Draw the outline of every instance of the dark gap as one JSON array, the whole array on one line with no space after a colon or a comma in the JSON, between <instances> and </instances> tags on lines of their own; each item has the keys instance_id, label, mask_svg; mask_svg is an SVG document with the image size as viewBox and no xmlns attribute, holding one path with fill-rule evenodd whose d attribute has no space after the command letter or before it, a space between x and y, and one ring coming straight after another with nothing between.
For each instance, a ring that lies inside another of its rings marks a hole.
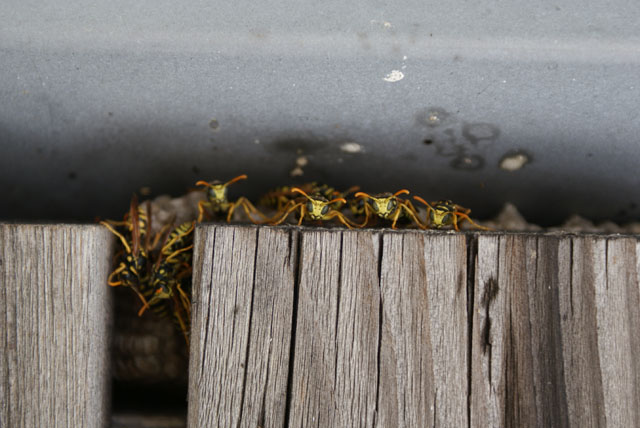
<instances>
[{"instance_id":1,"label":"dark gap","mask_svg":"<svg viewBox=\"0 0 640 428\"><path fill-rule=\"evenodd\" d=\"M573 262L574 254L574 238L572 237L568 239L570 239L570 255L569 268L570 270L569 275L570 303L571 314L573 318L574 311L573 304L573 270L574 260Z\"/></svg>"},{"instance_id":2,"label":"dark gap","mask_svg":"<svg viewBox=\"0 0 640 428\"><path fill-rule=\"evenodd\" d=\"M249 306L249 318L247 340L247 344L244 364L243 383L240 404L240 411L238 421L238 427L242 420L244 405L248 367L248 361L250 353L251 336L251 332L253 313L253 306L255 294L257 262L259 239L259 229L256 227L256 239L254 255L254 264L252 284L251 300Z\"/></svg>"},{"instance_id":3,"label":"dark gap","mask_svg":"<svg viewBox=\"0 0 640 428\"><path fill-rule=\"evenodd\" d=\"M424 139L422 144L429 145L433 144L433 140L431 139Z\"/></svg>"},{"instance_id":4,"label":"dark gap","mask_svg":"<svg viewBox=\"0 0 640 428\"><path fill-rule=\"evenodd\" d=\"M608 274L608 250L609 240L605 239L605 265L605 287L608 292L609 281L607 280L609 279Z\"/></svg>"},{"instance_id":5,"label":"dark gap","mask_svg":"<svg viewBox=\"0 0 640 428\"><path fill-rule=\"evenodd\" d=\"M335 324L334 335L335 349L334 372L334 387L335 387L337 379L338 353L337 345L338 339L338 328L340 313L340 299L342 275L342 270L343 266L342 262L343 252L343 247L344 235L341 231L340 234L339 263L338 270L338 279L337 302L337 307Z\"/></svg>"},{"instance_id":6,"label":"dark gap","mask_svg":"<svg viewBox=\"0 0 640 428\"><path fill-rule=\"evenodd\" d=\"M206 322L200 326L201 330L203 327L205 330L205 337L203 342L201 351L202 355L200 377L204 372L206 352L206 348L208 341L208 334L210 329L208 327L210 322L211 306L211 294L207 303L207 313ZM211 260L213 260L215 256L215 247L217 227L213 227L212 247ZM210 276L212 282L213 280L213 275L214 265L212 262L211 267L211 271ZM211 287L213 284L208 284L207 286ZM200 261L203 263L205 261ZM202 307L202 304L199 306Z\"/></svg>"},{"instance_id":7,"label":"dark gap","mask_svg":"<svg viewBox=\"0 0 640 428\"><path fill-rule=\"evenodd\" d=\"M286 402L284 420L284 428L288 428L291 408L295 354L297 320L301 267L303 259L303 255L301 250L302 246L302 236L303 232L297 232L296 241L296 251L297 255L296 259L297 263L295 269L293 297L292 324L292 328L289 359L287 386ZM289 232L293 234L295 232Z\"/></svg>"},{"instance_id":8,"label":"dark gap","mask_svg":"<svg viewBox=\"0 0 640 428\"><path fill-rule=\"evenodd\" d=\"M472 381L472 352L473 330L474 301L475 297L476 265L476 260L478 252L478 240L476 235L467 235L466 242L467 240L467 314L468 332L467 355L467 424L469 428L471 427L471 403Z\"/></svg>"},{"instance_id":9,"label":"dark gap","mask_svg":"<svg viewBox=\"0 0 640 428\"><path fill-rule=\"evenodd\" d=\"M125 381L113 380L112 385L113 402L112 407L112 414L124 414L128 413L158 415L158 414L167 415L184 416L186 421L187 409L187 400L188 386L183 383L166 382L160 383L142 383L131 381Z\"/></svg>"},{"instance_id":10,"label":"dark gap","mask_svg":"<svg viewBox=\"0 0 640 428\"><path fill-rule=\"evenodd\" d=\"M384 235L380 232L379 237L378 262L378 276L379 284L378 282L379 296L379 313L378 338L377 361L377 378L375 402L375 408L373 426L376 426L377 419L379 408L379 394L381 379L380 381L381 371L381 350L382 334L383 312L382 285L382 278L383 244Z\"/></svg>"},{"instance_id":11,"label":"dark gap","mask_svg":"<svg viewBox=\"0 0 640 428\"><path fill-rule=\"evenodd\" d=\"M437 387L434 392L433 403L433 418L432 427L434 428L436 427L437 417Z\"/></svg>"}]
</instances>

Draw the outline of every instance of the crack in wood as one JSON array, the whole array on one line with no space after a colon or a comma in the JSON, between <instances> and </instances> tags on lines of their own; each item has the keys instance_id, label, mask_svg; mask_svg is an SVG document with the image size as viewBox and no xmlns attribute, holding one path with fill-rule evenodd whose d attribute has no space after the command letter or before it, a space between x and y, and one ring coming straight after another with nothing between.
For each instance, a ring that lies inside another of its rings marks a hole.
<instances>
[{"instance_id":1,"label":"crack in wood","mask_svg":"<svg viewBox=\"0 0 640 428\"><path fill-rule=\"evenodd\" d=\"M256 228L255 231L255 241L254 264L252 283L249 306L249 317L247 329L247 343L246 347L243 371L243 381L240 399L240 412L238 418L237 426L239 427L242 422L245 398L248 369L249 357L251 349L251 337L253 316L254 312L253 308L255 296L256 281L259 243L260 233L260 229ZM264 393L262 405L264 406ZM268 375L268 365L267 363L267 377Z\"/></svg>"},{"instance_id":2,"label":"crack in wood","mask_svg":"<svg viewBox=\"0 0 640 428\"><path fill-rule=\"evenodd\" d=\"M303 232L298 232L294 238L290 239L290 243L295 242L295 250L297 262L295 268L293 290L293 305L291 325L291 335L289 355L289 363L287 377L286 399L283 428L287 428L290 426L291 408L293 385L296 340L298 311L300 286L300 281L302 273L300 267L303 264L304 256L302 249Z\"/></svg>"}]
</instances>

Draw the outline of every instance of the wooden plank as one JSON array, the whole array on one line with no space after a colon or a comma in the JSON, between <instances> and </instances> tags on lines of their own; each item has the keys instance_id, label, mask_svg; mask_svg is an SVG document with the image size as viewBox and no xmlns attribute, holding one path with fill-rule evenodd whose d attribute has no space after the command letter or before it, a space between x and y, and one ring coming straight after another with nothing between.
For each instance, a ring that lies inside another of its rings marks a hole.
<instances>
[{"instance_id":1,"label":"wooden plank","mask_svg":"<svg viewBox=\"0 0 640 428\"><path fill-rule=\"evenodd\" d=\"M640 335L640 302L638 242L635 238L549 234L464 234L412 231L352 231L314 229L209 226L198 228L194 277L194 311L190 382L189 426L335 426L339 427L428 426L640 426Z\"/></svg>"},{"instance_id":2,"label":"wooden plank","mask_svg":"<svg viewBox=\"0 0 640 428\"><path fill-rule=\"evenodd\" d=\"M42 427L71 426L98 427L107 425L109 414L109 333L111 321L111 304L106 281L111 266L112 236L106 229L98 226L68 225L5 225L0 225L0 332L4 336L0 352L0 426Z\"/></svg>"},{"instance_id":3,"label":"wooden plank","mask_svg":"<svg viewBox=\"0 0 640 428\"><path fill-rule=\"evenodd\" d=\"M414 232L397 234L384 234L381 273L382 307L383 312L380 357L380 386L378 426L467 426L467 373L466 244L464 236L428 235Z\"/></svg>"},{"instance_id":4,"label":"wooden plank","mask_svg":"<svg viewBox=\"0 0 640 428\"><path fill-rule=\"evenodd\" d=\"M636 334L640 326L640 294L638 289L637 240L616 237L508 235L506 236L479 236L476 267L471 374L472 378L471 421L472 426L581 426L640 426L638 395L640 368L636 356L640 351L640 340Z\"/></svg>"},{"instance_id":5,"label":"wooden plank","mask_svg":"<svg viewBox=\"0 0 640 428\"><path fill-rule=\"evenodd\" d=\"M607 427L604 409L604 400L601 367L598 346L598 326L596 310L596 289L604 289L606 280L606 239L593 237L584 238L573 237L562 239L560 245L561 249L559 258L561 283L559 290L563 360L565 375L569 425L579 427Z\"/></svg>"},{"instance_id":6,"label":"wooden plank","mask_svg":"<svg viewBox=\"0 0 640 428\"><path fill-rule=\"evenodd\" d=\"M285 423L285 415L287 403L287 381L288 377L294 306L294 292L296 277L298 231L262 227L258 233L252 313L249 346L247 352L247 370L240 423L241 427L256 428L284 427Z\"/></svg>"},{"instance_id":7,"label":"wooden plank","mask_svg":"<svg viewBox=\"0 0 640 428\"><path fill-rule=\"evenodd\" d=\"M478 254L476 268L476 291L474 301L474 333L472 341L472 398L471 424L481 426L568 426L568 419L563 366L558 293L559 269L558 263L559 240L553 236L540 239L534 236L510 235L497 238L480 236L478 240ZM488 399L483 401L483 394L487 394Z\"/></svg>"},{"instance_id":8,"label":"wooden plank","mask_svg":"<svg viewBox=\"0 0 640 428\"><path fill-rule=\"evenodd\" d=\"M603 386L605 414L607 426L640 426L640 336L640 299L638 287L638 263L636 249L638 244L635 239L609 239L606 243L606 278L604 284L596 289L596 318L598 326L598 344Z\"/></svg>"},{"instance_id":9,"label":"wooden plank","mask_svg":"<svg viewBox=\"0 0 640 428\"><path fill-rule=\"evenodd\" d=\"M190 426L236 426L240 420L243 398L247 352L249 337L257 237L257 229L246 227L225 227L209 226L196 229L196 243L194 250L194 283L190 365L188 422Z\"/></svg>"},{"instance_id":10,"label":"wooden plank","mask_svg":"<svg viewBox=\"0 0 640 428\"><path fill-rule=\"evenodd\" d=\"M300 272L294 356L289 426L333 426L335 421L337 400L334 400L336 373L337 340L336 336L340 274L340 262L342 234L339 230L338 231L303 232L301 236L300 253Z\"/></svg>"},{"instance_id":11,"label":"wooden plank","mask_svg":"<svg viewBox=\"0 0 640 428\"><path fill-rule=\"evenodd\" d=\"M380 302L378 268L379 237L375 233L355 232L306 232L302 233L299 292L290 413L289 426L372 426L375 419L378 367L379 306Z\"/></svg>"}]
</instances>

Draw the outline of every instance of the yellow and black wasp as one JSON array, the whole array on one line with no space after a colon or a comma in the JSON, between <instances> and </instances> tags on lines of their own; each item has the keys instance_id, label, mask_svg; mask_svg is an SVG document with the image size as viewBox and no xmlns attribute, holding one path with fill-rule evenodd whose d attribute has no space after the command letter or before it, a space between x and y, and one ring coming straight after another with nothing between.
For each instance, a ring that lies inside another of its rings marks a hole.
<instances>
[{"instance_id":1,"label":"yellow and black wasp","mask_svg":"<svg viewBox=\"0 0 640 428\"><path fill-rule=\"evenodd\" d=\"M231 220L233 213L238 206L242 207L249 218L254 223L259 223L252 216L252 214L257 214L263 219L267 219L249 200L244 197L240 197L234 202L228 201L227 190L227 186L240 180L246 179L247 175L243 174L234 178L227 182L223 183L219 181L206 182L201 180L196 183L197 186L205 186L207 200L198 202L199 217L197 221L201 222L206 211L206 207L215 216L226 216L227 223ZM210 217L208 211L206 216Z\"/></svg>"},{"instance_id":2,"label":"yellow and black wasp","mask_svg":"<svg viewBox=\"0 0 640 428\"><path fill-rule=\"evenodd\" d=\"M193 233L195 225L195 221L183 223L172 230L167 236L154 264L150 277L148 290L145 295L149 302L138 312L140 316L149 306L158 316L164 316L170 311L184 336L187 343L189 342L189 330L191 306L191 277L192 269L191 264L193 244Z\"/></svg>"},{"instance_id":3,"label":"yellow and black wasp","mask_svg":"<svg viewBox=\"0 0 640 428\"><path fill-rule=\"evenodd\" d=\"M440 200L429 204L422 198L418 196L414 196L413 198L427 206L427 212L426 221L428 222L428 226L433 228L440 229L452 225L456 231L459 231L458 224L466 219L473 225L479 229L486 230L491 230L490 228L479 225L471 220L469 216L471 210L456 204L449 200ZM458 218L462 218L459 222Z\"/></svg>"},{"instance_id":4,"label":"yellow and black wasp","mask_svg":"<svg viewBox=\"0 0 640 428\"><path fill-rule=\"evenodd\" d=\"M343 215L340 211L333 207L333 204L339 203L342 205L346 204L346 199L340 198L329 199L319 194L310 196L300 188L294 187L290 190L303 196L291 200L281 211L283 214L278 213L275 217L279 219L273 221L269 224L277 225L281 223L293 212L299 209L299 218L298 225L301 225L303 220L326 221L336 218L343 224L351 229L356 225Z\"/></svg>"},{"instance_id":5,"label":"yellow and black wasp","mask_svg":"<svg viewBox=\"0 0 640 428\"><path fill-rule=\"evenodd\" d=\"M402 194L410 194L406 188L393 193L386 193L378 194L373 196L363 192L359 192L354 195L357 198L361 198L364 202L363 210L365 219L358 227L363 227L367 226L372 215L388 220L392 222L391 227L396 230L396 225L399 220L404 218L414 223L421 229L427 228L419 219L417 210L409 200L399 198L398 196Z\"/></svg>"},{"instance_id":6,"label":"yellow and black wasp","mask_svg":"<svg viewBox=\"0 0 640 428\"><path fill-rule=\"evenodd\" d=\"M281 186L269 191L260 198L258 205L274 208L278 211L282 211L285 206L295 199L300 197L299 193L293 191L294 187L290 186ZM344 192L339 191L329 185L316 182L310 182L299 185L295 187L309 195L319 195L329 200L340 198L346 198L349 194L358 190L359 186L354 186ZM343 203L339 200L331 206L335 209L340 209Z\"/></svg>"},{"instance_id":7,"label":"yellow and black wasp","mask_svg":"<svg viewBox=\"0 0 640 428\"><path fill-rule=\"evenodd\" d=\"M138 296L145 305L147 302L144 296L144 291L149 279L149 242L150 238L149 227L148 204L146 210L139 206L137 196L133 195L129 212L121 223L109 220L99 222L118 237L124 249L119 253L119 266L108 276L108 285L113 286L126 286L131 288ZM124 226L129 236L129 240L115 228L119 226Z\"/></svg>"}]
</instances>

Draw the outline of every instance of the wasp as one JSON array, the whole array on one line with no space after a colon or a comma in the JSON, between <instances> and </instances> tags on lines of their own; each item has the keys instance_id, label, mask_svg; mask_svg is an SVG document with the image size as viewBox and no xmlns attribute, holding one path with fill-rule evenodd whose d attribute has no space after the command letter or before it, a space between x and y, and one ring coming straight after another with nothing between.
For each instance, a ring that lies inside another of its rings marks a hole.
<instances>
[{"instance_id":1,"label":"wasp","mask_svg":"<svg viewBox=\"0 0 640 428\"><path fill-rule=\"evenodd\" d=\"M149 276L149 257L148 252L150 235L148 230L149 222L147 212L138 205L137 195L133 195L128 216L126 214L123 222L117 222L108 220L99 222L120 239L124 249L118 267L108 276L108 284L111 286L128 286L134 291L145 305L147 304L143 292L148 282ZM131 243L128 242L124 235L116 230L114 226L124 226L129 230Z\"/></svg>"},{"instance_id":2,"label":"wasp","mask_svg":"<svg viewBox=\"0 0 640 428\"><path fill-rule=\"evenodd\" d=\"M418 196L414 196L415 199L427 206L427 214L426 218L430 227L440 229L452 225L456 231L459 231L458 222L459 224L458 218L461 218L460 222L467 220L476 227L483 230L491 230L491 229L477 224L471 220L469 216L471 210L456 204L449 200L442 200L428 204L425 200Z\"/></svg>"},{"instance_id":3,"label":"wasp","mask_svg":"<svg viewBox=\"0 0 640 428\"><path fill-rule=\"evenodd\" d=\"M256 223L251 214L257 214L266 221L266 217L245 197L241 197L234 202L228 201L227 190L227 186L240 180L246 179L247 175L243 174L232 179L225 183L218 181L207 182L201 180L196 183L197 186L204 186L207 188L206 193L207 200L198 202L199 217L197 221L201 222L205 212L205 206L215 215L222 215L226 214L227 223L231 220L233 213L238 206L242 207L249 218L252 222Z\"/></svg>"},{"instance_id":4,"label":"wasp","mask_svg":"<svg viewBox=\"0 0 640 428\"><path fill-rule=\"evenodd\" d=\"M191 263L193 243L193 232L195 225L195 221L182 223L168 234L152 270L148 289L144 296L149 299L146 305L139 311L139 316L149 307L159 316L165 315L170 305L175 319L188 344L188 327L190 315L191 277Z\"/></svg>"},{"instance_id":5,"label":"wasp","mask_svg":"<svg viewBox=\"0 0 640 428\"><path fill-rule=\"evenodd\" d=\"M388 192L372 196L363 192L359 192L354 195L357 198L362 198L364 201L363 211L364 209L365 221L357 227L363 227L367 225L372 214L384 219L392 221L391 228L396 229L396 224L399 219L405 218L416 223L419 228L424 229L427 227L418 219L418 213L411 201L399 198L397 197L402 194L409 194L408 189L402 189L393 194ZM354 206L358 209L357 205Z\"/></svg>"},{"instance_id":6,"label":"wasp","mask_svg":"<svg viewBox=\"0 0 640 428\"><path fill-rule=\"evenodd\" d=\"M294 211L298 209L300 210L298 225L300 225L305 218L311 220L324 221L336 218L342 223L350 229L356 226L339 211L331 206L337 203L346 204L346 199L340 198L329 199L319 194L310 196L300 188L294 187L290 190L303 196L290 201L281 211L285 211L281 216L279 213L275 216L280 217L278 221L273 221L271 225L277 225L281 223Z\"/></svg>"},{"instance_id":7,"label":"wasp","mask_svg":"<svg viewBox=\"0 0 640 428\"><path fill-rule=\"evenodd\" d=\"M282 211L284 207L300 195L293 191L293 187L289 186L282 186L271 190L262 196L258 203L260 205L274 208L279 211ZM337 198L346 198L346 196L358 190L359 186L354 186L342 193L329 185L316 182L308 182L295 187L308 194L315 195L320 195L329 200ZM343 203L339 200L331 205L335 209L340 209Z\"/></svg>"}]
</instances>

